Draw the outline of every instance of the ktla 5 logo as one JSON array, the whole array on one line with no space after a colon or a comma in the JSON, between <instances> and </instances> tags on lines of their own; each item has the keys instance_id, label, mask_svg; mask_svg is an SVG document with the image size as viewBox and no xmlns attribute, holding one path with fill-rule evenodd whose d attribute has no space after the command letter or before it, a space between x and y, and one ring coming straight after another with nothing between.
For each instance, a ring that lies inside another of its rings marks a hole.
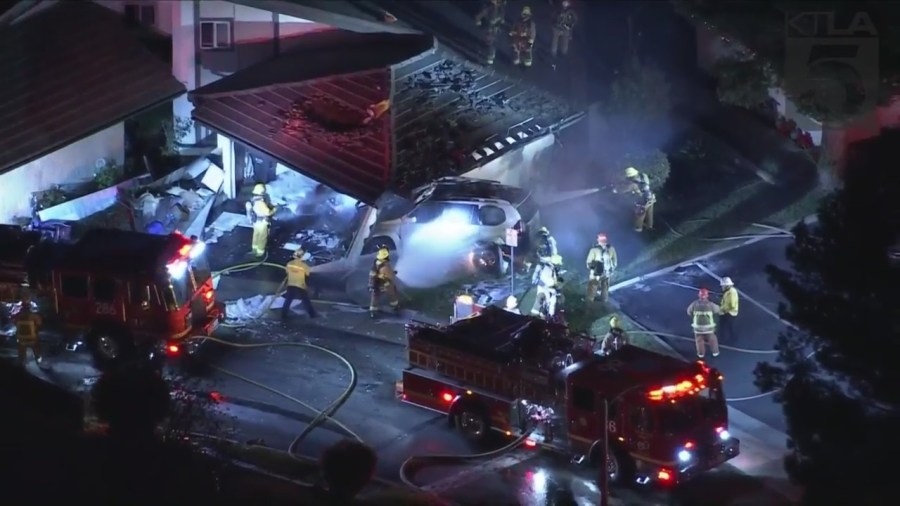
<instances>
[{"instance_id":1,"label":"ktla 5 logo","mask_svg":"<svg viewBox=\"0 0 900 506\"><path fill-rule=\"evenodd\" d=\"M788 14L786 20L786 45L784 83L786 91L799 103L814 111L816 118L831 122L851 119L872 110L877 104L879 80L879 47L878 32L868 13L858 12L851 17L840 18L833 12L801 12L792 15Z\"/></svg>"}]
</instances>

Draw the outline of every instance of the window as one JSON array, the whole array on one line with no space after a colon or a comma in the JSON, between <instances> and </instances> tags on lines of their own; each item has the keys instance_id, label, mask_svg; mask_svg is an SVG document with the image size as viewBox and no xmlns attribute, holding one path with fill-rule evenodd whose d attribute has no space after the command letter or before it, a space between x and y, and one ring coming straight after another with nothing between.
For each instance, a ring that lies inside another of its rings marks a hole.
<instances>
[{"instance_id":1,"label":"window","mask_svg":"<svg viewBox=\"0 0 900 506\"><path fill-rule=\"evenodd\" d=\"M595 411L595 400L593 391L585 387L573 386L572 391L572 402L574 407L580 410L591 412Z\"/></svg>"},{"instance_id":2,"label":"window","mask_svg":"<svg viewBox=\"0 0 900 506\"><path fill-rule=\"evenodd\" d=\"M697 403L698 399L690 398L683 401L677 401L673 403L664 403L659 405L657 409L657 413L661 429L667 433L678 435L685 434L692 430L697 424L700 418L700 414L697 410Z\"/></svg>"},{"instance_id":3,"label":"window","mask_svg":"<svg viewBox=\"0 0 900 506\"><path fill-rule=\"evenodd\" d=\"M143 285L135 283L130 283L130 303L134 305L141 305L150 304L154 299L151 294L151 287L148 285Z\"/></svg>"},{"instance_id":4,"label":"window","mask_svg":"<svg viewBox=\"0 0 900 506\"><path fill-rule=\"evenodd\" d=\"M638 432L652 432L653 428L653 419L649 409L644 406L636 406L632 408L629 419L630 425Z\"/></svg>"},{"instance_id":5,"label":"window","mask_svg":"<svg viewBox=\"0 0 900 506\"><path fill-rule=\"evenodd\" d=\"M93 297L96 302L114 302L116 298L116 283L114 280L107 278L95 278L93 281Z\"/></svg>"},{"instance_id":6,"label":"window","mask_svg":"<svg viewBox=\"0 0 900 506\"><path fill-rule=\"evenodd\" d=\"M155 26L155 18L156 12L155 5L149 4L126 4L124 9L124 15L127 21L137 24L141 24L147 26Z\"/></svg>"},{"instance_id":7,"label":"window","mask_svg":"<svg viewBox=\"0 0 900 506\"><path fill-rule=\"evenodd\" d=\"M61 279L61 289L63 296L73 298L88 298L88 282L86 276L67 275L63 275Z\"/></svg>"},{"instance_id":8,"label":"window","mask_svg":"<svg viewBox=\"0 0 900 506\"><path fill-rule=\"evenodd\" d=\"M506 221L506 214L502 208L494 205L484 205L478 209L478 219L481 225L488 226L498 226L504 224Z\"/></svg>"},{"instance_id":9,"label":"window","mask_svg":"<svg viewBox=\"0 0 900 506\"><path fill-rule=\"evenodd\" d=\"M228 49L232 47L232 21L224 20L220 21L200 21L200 45L202 49Z\"/></svg>"}]
</instances>

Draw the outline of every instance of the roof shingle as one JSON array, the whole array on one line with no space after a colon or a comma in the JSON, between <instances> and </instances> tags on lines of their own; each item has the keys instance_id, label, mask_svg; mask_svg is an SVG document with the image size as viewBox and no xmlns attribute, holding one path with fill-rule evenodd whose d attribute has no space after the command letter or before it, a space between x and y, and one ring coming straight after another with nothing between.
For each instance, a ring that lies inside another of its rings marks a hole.
<instances>
[{"instance_id":1,"label":"roof shingle","mask_svg":"<svg viewBox=\"0 0 900 506\"><path fill-rule=\"evenodd\" d=\"M168 65L155 57L129 32L120 16L114 12L91 2L61 2L0 32L0 163L0 173L14 169L117 123L143 110L172 99L185 92L185 87L174 78Z\"/></svg>"}]
</instances>

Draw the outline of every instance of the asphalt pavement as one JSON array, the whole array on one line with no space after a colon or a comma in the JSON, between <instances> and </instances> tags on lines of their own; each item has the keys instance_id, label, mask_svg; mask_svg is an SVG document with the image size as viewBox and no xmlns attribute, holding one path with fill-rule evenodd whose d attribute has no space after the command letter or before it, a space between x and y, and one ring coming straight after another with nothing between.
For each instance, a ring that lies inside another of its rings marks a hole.
<instances>
[{"instance_id":1,"label":"asphalt pavement","mask_svg":"<svg viewBox=\"0 0 900 506\"><path fill-rule=\"evenodd\" d=\"M340 321L352 324L359 317L355 313L325 308L323 319L314 323L300 316L288 326L271 319L258 320L225 338L251 343L272 342L302 342L325 346L344 356L357 369L357 389L334 417L378 451L379 459L377 477L397 483L400 465L410 456L439 454L466 455L499 448L507 442L501 438L484 445L474 445L449 427L445 416L399 402L395 396L395 383L406 364L403 337L374 339L366 334L327 327ZM238 349L210 343L202 348L199 358L213 366L195 372L187 387L201 394L216 392L221 400L215 416L232 430L220 435L243 441L257 441L271 448L286 449L317 414L297 403L221 372L217 368L228 370L298 399L316 409L324 409L344 392L351 378L343 362L317 350L286 347ZM578 504L597 504L598 495L594 472L569 463L566 458L526 449L468 466L429 467L417 472L413 481L447 497L468 504L547 504L547 489L554 483L567 483ZM32 365L28 367L33 373L70 389L86 390L85 379L96 375L85 355L66 353L49 358L50 369L42 372ZM728 504L739 504L726 499L712 503L703 502L711 495L707 489L685 488L686 498L646 490L614 489L619 504L674 504ZM349 436L340 428L329 422L310 433L295 449L302 456L317 458L328 445ZM723 494L746 496L752 487L747 477L727 465L724 472L709 485ZM401 322L388 321L381 323L390 335L402 329ZM738 489L733 485L737 481L749 483ZM540 488L540 479L552 484ZM765 504L780 504L774 500L765 500Z\"/></svg>"},{"instance_id":2,"label":"asphalt pavement","mask_svg":"<svg viewBox=\"0 0 900 506\"><path fill-rule=\"evenodd\" d=\"M696 359L696 355L687 307L697 296L698 288L709 288L711 300L718 302L722 296L717 277L729 276L733 279L741 296L740 312L735 323L736 335L733 341L720 342L721 356L714 358L708 353L705 360L725 374L725 392L731 406L781 432L786 428L780 405L774 402L772 393L761 393L754 384L753 370L759 362L776 360L777 354L774 348L779 334L787 329L787 324L778 318L777 310L782 297L768 282L764 269L770 263L786 269L785 248L790 243L788 239L770 238L714 256L700 262L682 267L673 272L628 286L616 291L614 297L624 312L649 329L664 334L662 338L687 359Z\"/></svg>"}]
</instances>

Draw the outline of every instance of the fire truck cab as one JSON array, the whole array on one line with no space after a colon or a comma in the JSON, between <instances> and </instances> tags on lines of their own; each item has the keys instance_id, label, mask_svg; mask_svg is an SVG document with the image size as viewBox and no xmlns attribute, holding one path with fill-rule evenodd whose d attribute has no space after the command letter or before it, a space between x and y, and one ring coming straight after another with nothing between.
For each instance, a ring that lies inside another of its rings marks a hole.
<instances>
[{"instance_id":1,"label":"fire truck cab","mask_svg":"<svg viewBox=\"0 0 900 506\"><path fill-rule=\"evenodd\" d=\"M20 301L23 290L27 290L38 303L47 327L60 331L70 351L84 344L93 356L95 364L101 370L126 362L193 351L195 344L186 342L186 338L211 334L224 316L224 306L216 301L211 272L204 254L205 244L179 234L155 235L119 230L90 230L78 242L59 242L43 239L40 233L5 226L0 229L4 250L0 257L0 301L15 305Z\"/></svg>"},{"instance_id":2,"label":"fire truck cab","mask_svg":"<svg viewBox=\"0 0 900 506\"><path fill-rule=\"evenodd\" d=\"M569 454L575 462L600 466L604 437L608 437L608 468L612 482L673 485L719 465L739 455L739 441L730 435L721 373L701 362L687 362L629 345L608 356L594 355L592 339L570 335L565 327L528 316L518 315L490 306L477 315L443 327L419 323L410 324L407 329L409 367L405 369L397 393L403 401L448 415L449 422L473 439L483 439L491 429L512 437L528 436L524 444Z\"/></svg>"}]
</instances>

